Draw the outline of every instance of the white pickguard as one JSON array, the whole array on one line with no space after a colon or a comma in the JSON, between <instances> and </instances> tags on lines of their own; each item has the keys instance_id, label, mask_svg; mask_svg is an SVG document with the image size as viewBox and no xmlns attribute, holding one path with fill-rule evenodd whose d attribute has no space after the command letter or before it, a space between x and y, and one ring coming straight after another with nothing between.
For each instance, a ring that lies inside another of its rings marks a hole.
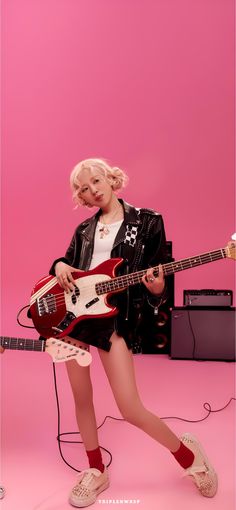
<instances>
[{"instance_id":1,"label":"white pickguard","mask_svg":"<svg viewBox=\"0 0 236 510\"><path fill-rule=\"evenodd\" d=\"M72 301L73 290L70 294L64 293L66 307L67 311L71 312L77 317L84 315L98 315L106 313L111 309L105 304L105 298L107 294L97 295L95 288L96 283L100 283L112 279L106 274L96 274L94 275L89 275L85 277L81 277L75 280L77 288L79 289L80 294L77 299L74 305ZM94 303L93 300L97 300ZM85 306L90 304L90 306Z\"/></svg>"}]
</instances>

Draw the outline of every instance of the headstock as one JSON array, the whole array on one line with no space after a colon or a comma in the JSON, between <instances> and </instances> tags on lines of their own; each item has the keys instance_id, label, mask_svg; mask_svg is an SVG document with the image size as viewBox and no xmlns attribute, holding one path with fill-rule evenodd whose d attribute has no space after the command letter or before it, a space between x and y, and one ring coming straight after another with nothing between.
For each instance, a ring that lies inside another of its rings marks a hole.
<instances>
[{"instance_id":1,"label":"headstock","mask_svg":"<svg viewBox=\"0 0 236 510\"><path fill-rule=\"evenodd\" d=\"M225 246L226 255L228 258L232 258L232 259L236 260L236 240L232 239L234 240L229 241L226 247Z\"/></svg>"},{"instance_id":2,"label":"headstock","mask_svg":"<svg viewBox=\"0 0 236 510\"><path fill-rule=\"evenodd\" d=\"M77 346L78 345L73 345L62 340L59 340L51 337L46 340L46 344L45 351L46 352L51 355L54 362L64 362L73 359L75 359L79 365L83 366L87 366L91 363L92 359L90 352ZM74 344L74 339L73 342Z\"/></svg>"}]
</instances>

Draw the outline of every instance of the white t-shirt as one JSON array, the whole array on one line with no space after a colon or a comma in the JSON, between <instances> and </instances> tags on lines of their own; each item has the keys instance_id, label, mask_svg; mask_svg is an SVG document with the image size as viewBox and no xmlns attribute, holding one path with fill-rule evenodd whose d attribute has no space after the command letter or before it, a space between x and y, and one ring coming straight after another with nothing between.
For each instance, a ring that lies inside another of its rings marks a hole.
<instances>
[{"instance_id":1,"label":"white t-shirt","mask_svg":"<svg viewBox=\"0 0 236 510\"><path fill-rule=\"evenodd\" d=\"M124 219L111 224L106 225L98 221L96 228L94 242L94 246L92 258L89 270L92 269L98 265L106 260L110 259L110 256L114 241L120 227ZM108 232L105 234L103 230L107 228Z\"/></svg>"}]
</instances>

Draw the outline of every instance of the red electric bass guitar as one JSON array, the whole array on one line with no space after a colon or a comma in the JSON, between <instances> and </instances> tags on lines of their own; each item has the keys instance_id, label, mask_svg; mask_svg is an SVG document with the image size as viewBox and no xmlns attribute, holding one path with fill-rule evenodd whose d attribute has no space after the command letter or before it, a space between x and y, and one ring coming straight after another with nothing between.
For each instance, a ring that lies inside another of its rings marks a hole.
<instances>
[{"instance_id":1,"label":"red electric bass guitar","mask_svg":"<svg viewBox=\"0 0 236 510\"><path fill-rule=\"evenodd\" d=\"M141 283L142 277L146 274L146 270L139 271L121 276L116 276L116 270L122 263L124 259L118 258L114 258L106 261L90 271L78 272L71 273L76 283L74 290L69 293L65 292L58 283L56 277L50 276L46 276L37 282L32 292L30 302L30 313L36 330L43 336L47 338L49 337L62 338L70 333L78 322L87 319L109 317L117 314L117 308L109 304L109 297L116 293L123 291L129 286ZM230 241L226 247L189 258L164 264L162 265L163 271L165 276L187 269L222 259L227 257L235 259L236 245L234 241ZM158 266L153 268L155 276L158 276L159 270Z\"/></svg>"}]
</instances>

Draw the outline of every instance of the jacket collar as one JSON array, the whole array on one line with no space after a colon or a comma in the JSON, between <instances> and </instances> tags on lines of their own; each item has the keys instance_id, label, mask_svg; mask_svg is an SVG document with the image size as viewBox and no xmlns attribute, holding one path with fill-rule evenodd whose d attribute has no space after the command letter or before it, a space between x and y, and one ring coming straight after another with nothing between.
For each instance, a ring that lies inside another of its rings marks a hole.
<instances>
[{"instance_id":1,"label":"jacket collar","mask_svg":"<svg viewBox=\"0 0 236 510\"><path fill-rule=\"evenodd\" d=\"M139 209L137 209L133 206L129 204L121 199L119 199L119 203L120 202L124 210L124 222L123 222L115 240L115 245L123 241L127 223L128 224L135 225L140 225L141 221L139 217ZM89 241L93 240L96 227L99 217L102 213L101 209L99 209L96 214L86 220L81 224L82 232L81 232Z\"/></svg>"},{"instance_id":2,"label":"jacket collar","mask_svg":"<svg viewBox=\"0 0 236 510\"><path fill-rule=\"evenodd\" d=\"M124 209L124 217L125 223L127 223L137 225L141 223L141 221L139 217L139 209L138 209L131 205L121 199L119 199L119 200L122 205Z\"/></svg>"}]
</instances>

